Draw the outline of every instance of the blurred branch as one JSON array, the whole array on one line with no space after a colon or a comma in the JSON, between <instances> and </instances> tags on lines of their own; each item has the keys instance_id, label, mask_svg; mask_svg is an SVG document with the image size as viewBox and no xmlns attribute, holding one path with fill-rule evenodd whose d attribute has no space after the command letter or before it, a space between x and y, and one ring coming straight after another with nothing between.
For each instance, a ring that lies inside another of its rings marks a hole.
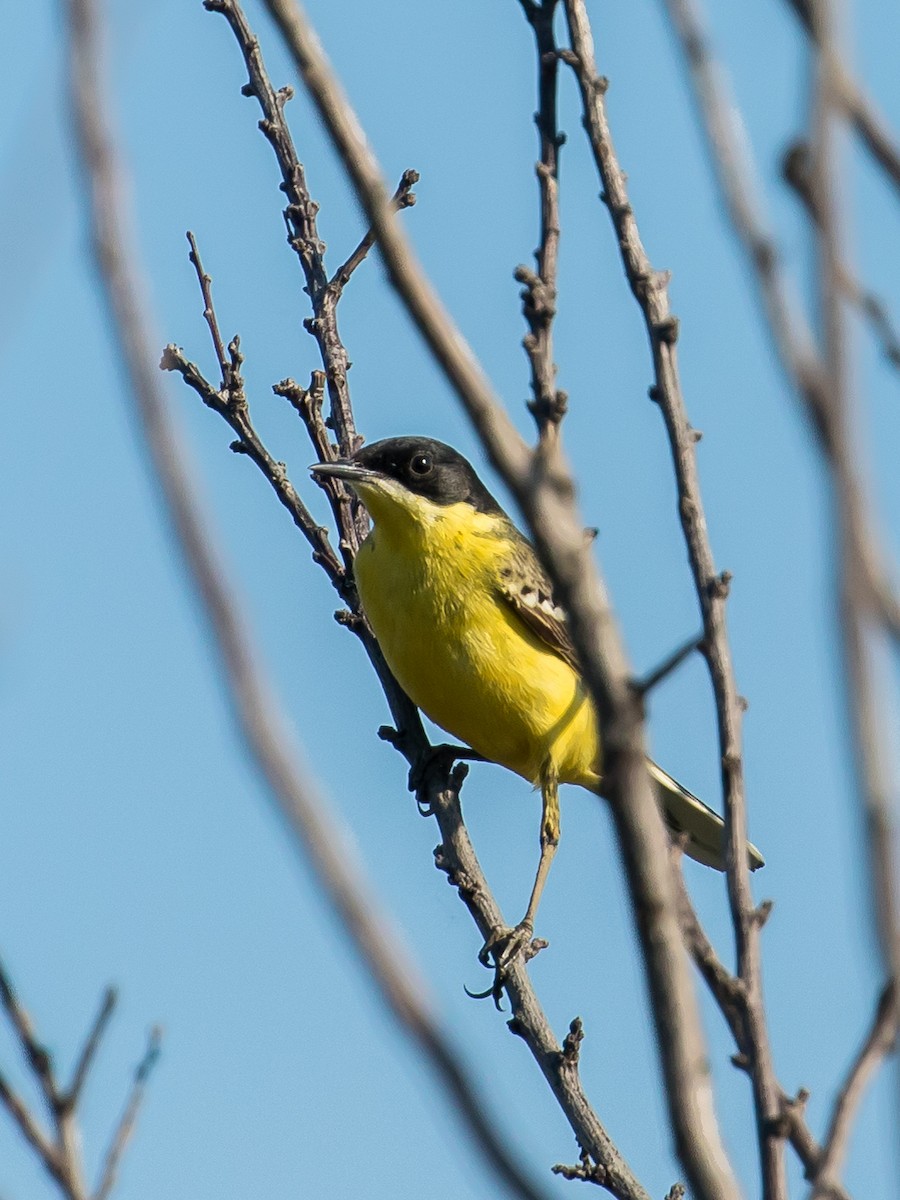
<instances>
[{"instance_id":1,"label":"blurred branch","mask_svg":"<svg viewBox=\"0 0 900 1200\"><path fill-rule=\"evenodd\" d=\"M866 289L851 273L845 264L841 264L840 277L841 290L849 302L856 307L869 327L871 334L886 360L894 367L900 367L900 335L896 330L884 302L872 292ZM782 158L782 173L785 180L803 203L811 220L818 221L818 216L810 182L809 146L804 140L797 140L789 147Z\"/></svg>"},{"instance_id":2,"label":"blurred branch","mask_svg":"<svg viewBox=\"0 0 900 1200\"><path fill-rule=\"evenodd\" d=\"M815 220L811 221L815 254L818 321L828 388L828 403L834 434L829 464L834 502L837 512L837 590L845 677L845 699L853 737L858 791L865 812L870 876L875 923L891 991L900 986L900 898L891 790L887 731L882 719L883 701L876 673L871 605L866 585L866 551L871 539L864 504L855 423L859 407L850 378L849 349L841 283L847 259L840 137L842 133L841 72L838 65L843 59L836 6L829 0L818 0L812 12L813 58L809 148L809 181ZM841 1138L834 1158L840 1156Z\"/></svg>"},{"instance_id":3,"label":"blurred branch","mask_svg":"<svg viewBox=\"0 0 900 1200\"><path fill-rule=\"evenodd\" d=\"M533 457L517 435L476 359L422 271L400 226L393 222L380 168L301 8L290 0L266 0L371 224L391 280L427 344L455 388L492 461L516 497L567 612L587 685L597 706L604 733L604 790L612 807L642 949L672 1125L678 1151L699 1200L737 1197L737 1187L718 1130L696 997L686 965L677 920L667 837L647 776L642 735L642 714L610 607L589 556L573 500L573 481L555 439L544 439Z\"/></svg>"},{"instance_id":4,"label":"blurred branch","mask_svg":"<svg viewBox=\"0 0 900 1200\"><path fill-rule=\"evenodd\" d=\"M72 1080L65 1097L66 1104L73 1109L77 1104L108 1024L114 1012L117 1001L117 991L113 988L106 988L94 1022L87 1036L73 1073Z\"/></svg>"},{"instance_id":5,"label":"blurred branch","mask_svg":"<svg viewBox=\"0 0 900 1200\"><path fill-rule=\"evenodd\" d=\"M150 1034L146 1051L136 1070L130 1095L107 1152L101 1174L101 1180L93 1200L108 1200L115 1186L122 1158L133 1133L138 1114L142 1104L148 1078L159 1056L161 1035L160 1029L153 1029Z\"/></svg>"},{"instance_id":6,"label":"blurred branch","mask_svg":"<svg viewBox=\"0 0 900 1200\"><path fill-rule=\"evenodd\" d=\"M717 572L707 529L696 464L696 440L686 412L677 363L678 322L669 307L667 273L654 270L643 245L609 127L605 101L607 82L599 77L594 57L593 40L584 0L564 0L572 49L569 60L580 88L586 130L603 188L602 198L610 214L628 282L641 310L651 348L655 378L650 397L658 404L666 426L676 477L679 513L703 621L703 651L707 661L715 699L725 811L727 884L737 950L738 974L745 997L746 1042L753 1093L765 1200L786 1200L787 1188L781 1134L777 1123L779 1092L773 1065L762 988L762 970L759 929L749 880L746 807L741 742L742 708L736 685L727 631L726 604L730 574Z\"/></svg>"},{"instance_id":7,"label":"blurred branch","mask_svg":"<svg viewBox=\"0 0 900 1200\"><path fill-rule=\"evenodd\" d=\"M836 61L835 66L836 98L858 136L900 196L900 147L886 120L850 73L845 61ZM800 21L815 47L819 44L819 33L814 20L815 0L787 0L788 4Z\"/></svg>"},{"instance_id":8,"label":"blurred branch","mask_svg":"<svg viewBox=\"0 0 900 1200\"><path fill-rule=\"evenodd\" d=\"M897 984L895 979L885 986L876 1005L872 1025L837 1095L820 1157L813 1171L806 1174L813 1184L810 1200L834 1200L843 1194L839 1179L840 1168L847 1151L855 1115L869 1081L895 1046L898 1031Z\"/></svg>"},{"instance_id":9,"label":"blurred branch","mask_svg":"<svg viewBox=\"0 0 900 1200\"><path fill-rule=\"evenodd\" d=\"M295 844L304 848L321 887L398 1025L421 1051L487 1161L512 1193L535 1200L544 1193L529 1182L485 1113L478 1093L451 1042L431 1011L421 982L413 975L366 889L360 884L319 797L298 767L289 739L212 546L194 492L190 474L152 360L152 337L140 280L132 264L137 260L119 191L121 167L105 115L100 86L99 30L93 0L69 0L72 84L76 134L87 199L95 262L115 333L122 365L130 385L139 426L186 569L201 599L228 687L227 691L244 744L293 835ZM130 1105L106 1165L114 1176L120 1142L127 1140ZM318 271L314 252L307 246L303 252Z\"/></svg>"},{"instance_id":10,"label":"blurred branch","mask_svg":"<svg viewBox=\"0 0 900 1200\"><path fill-rule=\"evenodd\" d=\"M772 342L786 377L805 410L822 452L833 468L835 456L840 453L841 438L829 398L829 381L811 329L791 287L777 245L768 228L762 197L756 183L757 173L724 74L713 53L698 0L663 0L689 73L694 99L715 175L734 232L746 255ZM864 508L861 488L854 479L852 489L857 498L852 516L857 525L854 535L859 551L860 582L867 590L869 607L895 642L900 646L900 592L876 540L871 519Z\"/></svg>"},{"instance_id":11,"label":"blurred branch","mask_svg":"<svg viewBox=\"0 0 900 1200\"><path fill-rule=\"evenodd\" d=\"M76 1111L105 1032L116 1005L116 992L111 988L106 990L96 1017L87 1034L68 1089L59 1084L50 1054L38 1039L31 1019L18 998L6 968L0 960L0 1003L38 1089L52 1127L51 1132L0 1072L0 1107L5 1108L65 1200L108 1200L115 1182L115 1173L92 1194L85 1181L80 1134L76 1121ZM142 1068L142 1093L128 1104L128 1137L135 1126L147 1077L159 1053L159 1033L151 1034L154 1050L152 1060L145 1058ZM127 1137L121 1140L116 1166L124 1153Z\"/></svg>"}]
</instances>

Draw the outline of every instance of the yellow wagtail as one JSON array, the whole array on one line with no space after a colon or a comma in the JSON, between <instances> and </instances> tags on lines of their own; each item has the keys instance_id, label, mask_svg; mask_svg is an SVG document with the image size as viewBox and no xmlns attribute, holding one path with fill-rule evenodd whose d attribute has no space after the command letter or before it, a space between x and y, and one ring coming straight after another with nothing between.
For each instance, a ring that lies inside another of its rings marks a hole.
<instances>
[{"instance_id":1,"label":"yellow wagtail","mask_svg":"<svg viewBox=\"0 0 900 1200\"><path fill-rule=\"evenodd\" d=\"M449 445L419 436L386 439L361 448L349 459L313 466L315 475L339 478L357 492L374 524L355 559L355 575L362 606L389 666L413 702L437 724L488 760L501 764L542 789L542 814L539 867L525 916L515 929L499 931L484 947L506 962L533 936L534 917L560 834L558 783L571 783L602 794L602 750L593 705L586 694L563 612L554 602L551 587L530 545L481 482L469 462ZM724 870L723 819L648 758L648 765L668 826L684 836L686 853L701 863ZM750 868L763 866L761 853L749 845Z\"/></svg>"}]
</instances>

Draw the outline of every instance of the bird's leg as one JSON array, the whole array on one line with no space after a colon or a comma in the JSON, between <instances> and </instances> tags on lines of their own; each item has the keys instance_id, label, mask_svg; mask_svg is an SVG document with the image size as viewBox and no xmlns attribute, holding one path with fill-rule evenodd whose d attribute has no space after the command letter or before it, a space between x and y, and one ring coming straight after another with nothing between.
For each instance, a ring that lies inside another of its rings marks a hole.
<instances>
[{"instance_id":1,"label":"bird's leg","mask_svg":"<svg viewBox=\"0 0 900 1200\"><path fill-rule=\"evenodd\" d=\"M504 927L496 929L486 941L479 954L479 961L484 965L489 965L489 955L492 955L498 975L502 975L504 969L532 940L534 933L534 922L544 886L559 842L560 832L560 816L558 792L558 775L555 765L548 760L541 769L542 816L540 840L541 852L535 880L525 915L518 925L511 929Z\"/></svg>"}]
</instances>

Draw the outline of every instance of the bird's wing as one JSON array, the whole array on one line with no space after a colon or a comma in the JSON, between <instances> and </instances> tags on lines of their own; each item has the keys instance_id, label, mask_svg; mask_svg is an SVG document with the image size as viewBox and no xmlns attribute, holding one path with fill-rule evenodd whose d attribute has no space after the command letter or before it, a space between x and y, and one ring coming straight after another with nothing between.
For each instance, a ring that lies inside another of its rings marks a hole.
<instances>
[{"instance_id":1,"label":"bird's wing","mask_svg":"<svg viewBox=\"0 0 900 1200\"><path fill-rule=\"evenodd\" d=\"M497 591L500 597L532 633L576 671L580 671L575 650L568 633L565 612L554 600L552 588L531 546L517 531L513 530L515 535L511 542L511 552L498 569Z\"/></svg>"}]
</instances>

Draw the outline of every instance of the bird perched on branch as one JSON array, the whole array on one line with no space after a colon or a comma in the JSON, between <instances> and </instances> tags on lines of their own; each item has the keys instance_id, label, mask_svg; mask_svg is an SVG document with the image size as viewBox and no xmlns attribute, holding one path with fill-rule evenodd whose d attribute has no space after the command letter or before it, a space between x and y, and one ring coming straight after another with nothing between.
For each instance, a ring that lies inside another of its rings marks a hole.
<instances>
[{"instance_id":1,"label":"bird perched on branch","mask_svg":"<svg viewBox=\"0 0 900 1200\"><path fill-rule=\"evenodd\" d=\"M515 929L497 931L480 953L483 962L491 951L498 966L509 961L532 937L536 912L560 833L558 784L570 782L602 795L602 746L593 705L585 690L563 612L554 602L552 590L532 548L479 479L469 462L450 446L421 436L385 439L359 449L350 459L314 465L313 473L342 480L356 492L371 516L373 527L356 556L354 568L361 603L390 669L409 696L433 721L488 760L504 765L541 789L542 807L539 866L525 916ZM667 823L683 836L687 855L719 870L724 870L724 826L721 818L649 759L648 766ZM764 865L758 850L748 846L750 868Z\"/></svg>"}]
</instances>

